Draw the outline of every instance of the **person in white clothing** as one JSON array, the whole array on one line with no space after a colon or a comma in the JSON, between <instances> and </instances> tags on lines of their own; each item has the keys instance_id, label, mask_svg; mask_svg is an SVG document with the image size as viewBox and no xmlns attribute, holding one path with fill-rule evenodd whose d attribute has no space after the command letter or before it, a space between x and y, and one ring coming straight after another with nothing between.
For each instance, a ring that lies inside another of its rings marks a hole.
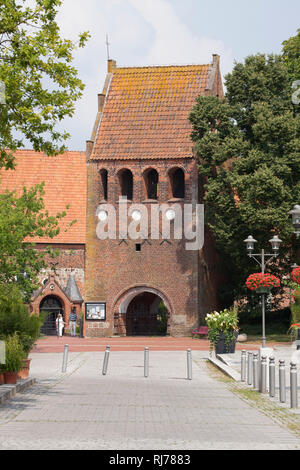
<instances>
[{"instance_id":1,"label":"person in white clothing","mask_svg":"<svg viewBox=\"0 0 300 470\"><path fill-rule=\"evenodd\" d=\"M61 314L59 314L56 320L56 326L57 336L61 337L63 334L63 329L65 324L64 322Z\"/></svg>"}]
</instances>

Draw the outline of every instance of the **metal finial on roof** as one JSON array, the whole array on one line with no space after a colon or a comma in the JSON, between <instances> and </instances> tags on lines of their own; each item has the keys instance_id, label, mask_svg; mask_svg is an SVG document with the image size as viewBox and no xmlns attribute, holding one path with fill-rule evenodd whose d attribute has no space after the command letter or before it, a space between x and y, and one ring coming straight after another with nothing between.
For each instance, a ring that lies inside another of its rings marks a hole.
<instances>
[{"instance_id":1,"label":"metal finial on roof","mask_svg":"<svg viewBox=\"0 0 300 470\"><path fill-rule=\"evenodd\" d=\"M107 53L107 59L110 60L109 49L110 44L108 40L108 36L106 33L106 39Z\"/></svg>"}]
</instances>

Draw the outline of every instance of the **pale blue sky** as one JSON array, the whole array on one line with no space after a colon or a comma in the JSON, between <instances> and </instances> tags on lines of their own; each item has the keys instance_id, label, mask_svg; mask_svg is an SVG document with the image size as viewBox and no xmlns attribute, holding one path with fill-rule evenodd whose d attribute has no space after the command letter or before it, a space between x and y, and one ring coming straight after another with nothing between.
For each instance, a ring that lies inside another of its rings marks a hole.
<instances>
[{"instance_id":1,"label":"pale blue sky","mask_svg":"<svg viewBox=\"0 0 300 470\"><path fill-rule=\"evenodd\" d=\"M86 87L83 98L77 105L76 116L63 122L63 127L73 136L67 144L71 150L85 150L85 142L90 136L97 108L97 93L102 91L106 70L106 56L105 35L109 34L111 58L115 59L120 66L201 63L209 63L213 53L219 53L221 57L221 66L223 74L231 71L234 60L242 61L246 56L257 52L280 53L282 41L295 34L300 25L300 0L216 0L212 1L192 0L63 0L63 6L59 15L59 21L65 36L75 40L76 32L89 30L92 36L86 48L76 53L75 64Z\"/></svg>"}]
</instances>

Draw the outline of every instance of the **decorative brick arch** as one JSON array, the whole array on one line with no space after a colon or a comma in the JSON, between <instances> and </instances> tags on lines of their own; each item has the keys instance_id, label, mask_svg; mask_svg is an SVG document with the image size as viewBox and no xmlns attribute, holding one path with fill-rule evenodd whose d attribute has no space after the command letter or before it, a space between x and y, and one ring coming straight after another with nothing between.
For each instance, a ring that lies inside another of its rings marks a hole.
<instances>
[{"instance_id":1,"label":"decorative brick arch","mask_svg":"<svg viewBox=\"0 0 300 470\"><path fill-rule=\"evenodd\" d=\"M169 196L172 198L177 198L184 199L186 194L186 169L181 165L178 165L170 167L167 172L169 183ZM178 175L178 172L181 172L183 179L179 178L180 179L176 178L175 177L176 172ZM181 194L176 194L176 192L178 192Z\"/></svg>"},{"instance_id":2,"label":"decorative brick arch","mask_svg":"<svg viewBox=\"0 0 300 470\"><path fill-rule=\"evenodd\" d=\"M143 170L142 174L144 186L144 189L145 195L147 199L158 200L159 196L159 189L158 191L159 185L159 172L156 168L152 167L147 167L147 168ZM152 191L156 193L152 197L151 193ZM152 185L155 185L155 190L153 191ZM152 173L152 178L148 176Z\"/></svg>"},{"instance_id":3,"label":"decorative brick arch","mask_svg":"<svg viewBox=\"0 0 300 470\"><path fill-rule=\"evenodd\" d=\"M134 175L131 168L129 167L124 167L120 169L119 169L116 176L117 176L118 188L119 196L126 196L128 200L132 200L133 198L134 186ZM125 175L127 175L127 179L126 177Z\"/></svg>"},{"instance_id":4,"label":"decorative brick arch","mask_svg":"<svg viewBox=\"0 0 300 470\"><path fill-rule=\"evenodd\" d=\"M113 312L126 313L128 307L130 303L136 296L145 292L149 292L154 294L161 298L161 299L165 304L169 311L171 316L173 311L172 306L168 298L164 293L157 289L147 285L136 285L127 289L118 295L117 299L113 305Z\"/></svg>"},{"instance_id":5,"label":"decorative brick arch","mask_svg":"<svg viewBox=\"0 0 300 470\"><path fill-rule=\"evenodd\" d=\"M69 317L71 310L74 305L71 299L69 299L59 284L54 277L55 276L51 276L48 280L33 299L32 299L31 303L32 311L37 314L41 313L40 312L40 305L45 298L50 296L57 297L60 302L61 302L63 310L64 315L64 319L67 323L69 321Z\"/></svg>"},{"instance_id":6,"label":"decorative brick arch","mask_svg":"<svg viewBox=\"0 0 300 470\"><path fill-rule=\"evenodd\" d=\"M121 292L113 304L113 309L115 320L117 319L119 321L115 321L115 327L116 331L120 334L126 334L126 327L124 321L124 315L126 315L127 310L130 303L134 298L140 294L146 293L150 293L154 294L162 300L167 308L169 313L169 320L168 324L167 333L168 335L170 332L170 324L172 317L173 312L173 308L171 303L166 295L160 290L151 286L147 285L135 285Z\"/></svg>"}]
</instances>

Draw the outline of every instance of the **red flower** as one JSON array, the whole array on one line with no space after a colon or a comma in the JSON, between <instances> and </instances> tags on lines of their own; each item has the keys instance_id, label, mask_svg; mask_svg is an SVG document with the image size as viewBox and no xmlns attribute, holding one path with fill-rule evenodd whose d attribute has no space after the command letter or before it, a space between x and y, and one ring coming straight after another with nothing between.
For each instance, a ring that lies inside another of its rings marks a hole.
<instances>
[{"instance_id":1,"label":"red flower","mask_svg":"<svg viewBox=\"0 0 300 470\"><path fill-rule=\"evenodd\" d=\"M298 284L300 284L300 267L299 267L292 269L292 277L293 281L297 283Z\"/></svg>"},{"instance_id":2,"label":"red flower","mask_svg":"<svg viewBox=\"0 0 300 470\"><path fill-rule=\"evenodd\" d=\"M251 290L255 290L259 288L260 287L268 287L270 288L275 287L279 287L280 285L280 280L275 276L268 273L264 274L260 273L254 273L256 274L251 274L247 279L245 285L246 283L247 288Z\"/></svg>"}]
</instances>

